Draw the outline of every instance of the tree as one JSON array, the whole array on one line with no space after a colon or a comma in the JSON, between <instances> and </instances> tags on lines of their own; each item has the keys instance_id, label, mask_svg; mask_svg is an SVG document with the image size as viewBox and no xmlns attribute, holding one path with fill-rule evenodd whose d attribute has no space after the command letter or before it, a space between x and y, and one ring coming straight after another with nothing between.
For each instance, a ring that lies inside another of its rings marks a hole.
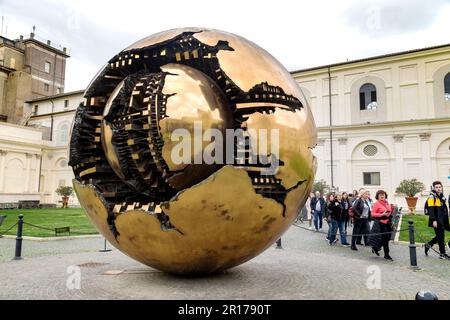
<instances>
[{"instance_id":1,"label":"tree","mask_svg":"<svg viewBox=\"0 0 450 320\"><path fill-rule=\"evenodd\" d=\"M73 193L73 188L69 186L59 186L55 191L58 195L62 196L62 208L68 208L68 203L69 195L70 197Z\"/></svg>"},{"instance_id":2,"label":"tree","mask_svg":"<svg viewBox=\"0 0 450 320\"><path fill-rule=\"evenodd\" d=\"M414 214L417 203L417 199L418 199L415 195L425 190L425 185L421 182L416 179L406 179L402 181L401 181L395 192L399 194L403 194L407 196L405 197L407 204L411 214Z\"/></svg>"},{"instance_id":3,"label":"tree","mask_svg":"<svg viewBox=\"0 0 450 320\"><path fill-rule=\"evenodd\" d=\"M330 186L327 184L325 180L321 179L321 180L314 182L312 190L313 192L318 191L323 195L329 191L330 190Z\"/></svg>"},{"instance_id":4,"label":"tree","mask_svg":"<svg viewBox=\"0 0 450 320\"><path fill-rule=\"evenodd\" d=\"M421 182L416 179L406 179L402 181L401 181L395 192L399 194L403 194L409 197L415 197L415 195L425 190L425 185Z\"/></svg>"},{"instance_id":5,"label":"tree","mask_svg":"<svg viewBox=\"0 0 450 320\"><path fill-rule=\"evenodd\" d=\"M73 195L73 188L69 186L60 186L54 191L59 195L64 197L68 197L72 195Z\"/></svg>"}]
</instances>

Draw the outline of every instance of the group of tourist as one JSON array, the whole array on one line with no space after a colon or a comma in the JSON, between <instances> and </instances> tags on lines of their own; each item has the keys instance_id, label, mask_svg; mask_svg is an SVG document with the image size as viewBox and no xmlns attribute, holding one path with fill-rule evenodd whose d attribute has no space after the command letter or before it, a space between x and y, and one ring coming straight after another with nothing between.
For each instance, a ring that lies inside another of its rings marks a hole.
<instances>
[{"instance_id":1,"label":"group of tourist","mask_svg":"<svg viewBox=\"0 0 450 320\"><path fill-rule=\"evenodd\" d=\"M357 244L371 247L373 254L379 256L382 249L385 259L391 261L389 246L393 229L393 215L395 207L388 202L388 194L383 190L378 190L375 195L375 200L371 199L371 194L369 190L362 188L351 193L343 192L330 192L324 198L318 190L310 195L303 210L304 217L309 220L309 229L318 232L322 229L324 219L328 224L328 231L326 239L330 246L339 241L337 235L339 231L341 245L357 251ZM426 256L431 247L435 244L439 244L440 258L445 259L450 258L445 251L444 234L446 229L450 231L447 202L442 191L442 184L437 180L433 185L433 190L426 203L425 213L429 215L429 226L434 228L436 236L424 246ZM347 226L353 226L351 242L347 241Z\"/></svg>"}]
</instances>

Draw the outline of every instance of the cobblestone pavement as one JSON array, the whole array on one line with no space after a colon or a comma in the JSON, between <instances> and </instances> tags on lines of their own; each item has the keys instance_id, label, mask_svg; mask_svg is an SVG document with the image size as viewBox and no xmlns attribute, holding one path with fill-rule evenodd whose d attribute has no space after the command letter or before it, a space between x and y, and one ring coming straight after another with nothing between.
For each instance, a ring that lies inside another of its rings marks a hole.
<instances>
[{"instance_id":1,"label":"cobblestone pavement","mask_svg":"<svg viewBox=\"0 0 450 320\"><path fill-rule=\"evenodd\" d=\"M426 288L436 293L440 299L450 299L450 261L439 260L434 252L425 258L422 248L418 248L418 264L423 270L416 272L408 268L409 264L408 246L401 244L391 244L391 255L396 261L390 262L373 255L368 247L360 247L357 253L339 245L329 246L325 240L325 235L293 226L282 238L283 249L270 248L249 262L217 275L200 278L191 278L169 275L136 262L115 249L107 253L98 252L103 246L103 238L50 241L23 241L23 260L12 262L10 258L14 255L14 239L0 239L0 299L325 299L412 299L421 288ZM81 288L70 290L66 285L68 277L67 268L72 265L81 265ZM373 276L381 274L379 286Z\"/></svg>"}]
</instances>

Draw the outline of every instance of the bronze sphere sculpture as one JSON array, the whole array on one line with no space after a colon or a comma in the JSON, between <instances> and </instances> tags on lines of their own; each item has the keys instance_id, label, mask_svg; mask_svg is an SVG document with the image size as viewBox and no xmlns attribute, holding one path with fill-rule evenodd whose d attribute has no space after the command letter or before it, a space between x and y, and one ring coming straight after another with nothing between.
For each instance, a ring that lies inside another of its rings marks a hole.
<instances>
[{"instance_id":1,"label":"bronze sphere sculpture","mask_svg":"<svg viewBox=\"0 0 450 320\"><path fill-rule=\"evenodd\" d=\"M221 31L196 28L185 28L165 31L140 40L113 57L99 72L85 91L83 103L78 107L73 125L70 147L70 163L75 174L74 187L80 202L92 222L111 244L129 256L147 265L170 273L187 274L208 274L231 268L253 258L275 242L289 227L311 191L316 169L316 161L311 150L316 145L317 135L311 111L297 83L278 61L260 47L241 37Z\"/></svg>"}]
</instances>

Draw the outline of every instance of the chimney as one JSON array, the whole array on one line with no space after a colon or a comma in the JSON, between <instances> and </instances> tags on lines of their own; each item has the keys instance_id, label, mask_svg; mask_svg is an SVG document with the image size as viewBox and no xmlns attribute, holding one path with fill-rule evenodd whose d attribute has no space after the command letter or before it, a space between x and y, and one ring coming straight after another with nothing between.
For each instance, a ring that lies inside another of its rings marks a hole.
<instances>
[{"instance_id":1,"label":"chimney","mask_svg":"<svg viewBox=\"0 0 450 320\"><path fill-rule=\"evenodd\" d=\"M33 39L35 35L33 32L31 33L30 34L30 38Z\"/></svg>"},{"instance_id":2,"label":"chimney","mask_svg":"<svg viewBox=\"0 0 450 320\"><path fill-rule=\"evenodd\" d=\"M51 45L51 41L49 40L47 40L47 45L50 46Z\"/></svg>"},{"instance_id":3,"label":"chimney","mask_svg":"<svg viewBox=\"0 0 450 320\"><path fill-rule=\"evenodd\" d=\"M24 39L23 35L20 35L20 41L23 41L23 37Z\"/></svg>"}]
</instances>

